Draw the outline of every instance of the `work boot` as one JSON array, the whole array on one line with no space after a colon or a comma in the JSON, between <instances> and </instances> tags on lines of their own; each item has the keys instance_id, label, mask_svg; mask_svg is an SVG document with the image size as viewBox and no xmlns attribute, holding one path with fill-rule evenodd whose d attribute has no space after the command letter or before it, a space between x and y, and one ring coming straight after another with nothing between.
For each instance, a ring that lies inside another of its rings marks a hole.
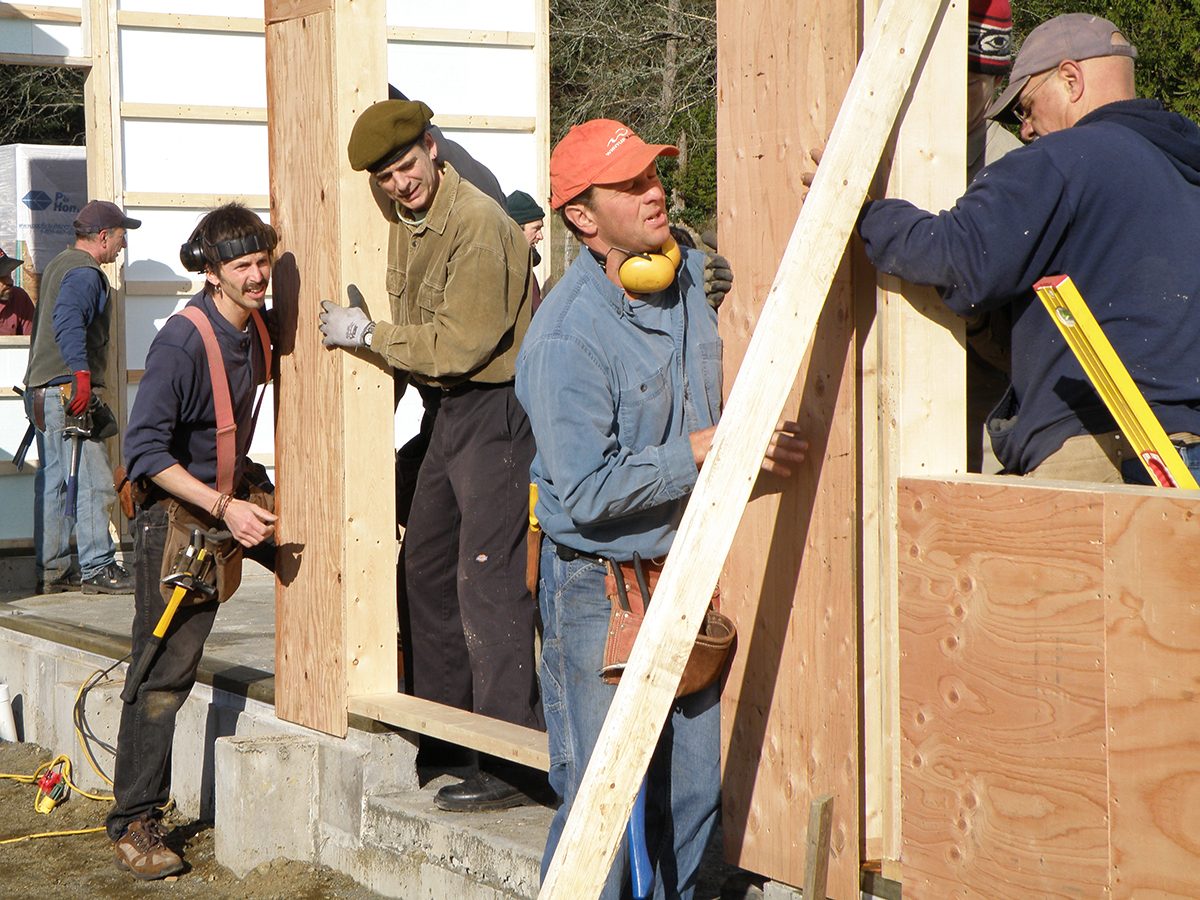
<instances>
[{"instance_id":1,"label":"work boot","mask_svg":"<svg viewBox=\"0 0 1200 900\"><path fill-rule=\"evenodd\" d=\"M36 594L53 594L79 591L81 587L81 580L79 574L75 573L44 580L40 577L36 583Z\"/></svg>"},{"instance_id":2,"label":"work boot","mask_svg":"<svg viewBox=\"0 0 1200 900\"><path fill-rule=\"evenodd\" d=\"M458 812L475 812L505 809L536 804L536 800L520 788L491 773L480 771L461 782L443 787L435 795L434 802L439 809Z\"/></svg>"},{"instance_id":3,"label":"work boot","mask_svg":"<svg viewBox=\"0 0 1200 900\"><path fill-rule=\"evenodd\" d=\"M178 873L185 867L182 858L164 844L161 823L155 819L139 819L129 824L121 838L114 843L114 854L117 867L129 871L138 880L156 880Z\"/></svg>"},{"instance_id":4,"label":"work boot","mask_svg":"<svg viewBox=\"0 0 1200 900\"><path fill-rule=\"evenodd\" d=\"M134 582L131 574L118 563L113 562L91 577L82 580L82 593L87 594L131 594L134 590Z\"/></svg>"}]
</instances>

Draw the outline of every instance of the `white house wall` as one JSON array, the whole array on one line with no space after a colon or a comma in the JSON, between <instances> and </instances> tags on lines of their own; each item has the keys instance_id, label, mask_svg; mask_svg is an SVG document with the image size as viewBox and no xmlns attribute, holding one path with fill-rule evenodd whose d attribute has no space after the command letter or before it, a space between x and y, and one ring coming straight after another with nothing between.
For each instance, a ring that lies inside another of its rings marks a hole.
<instances>
[{"instance_id":1,"label":"white house wall","mask_svg":"<svg viewBox=\"0 0 1200 900\"><path fill-rule=\"evenodd\" d=\"M221 201L241 200L269 220L265 58L261 3L250 0L117 0L114 32L94 35L98 46L111 38L117 75L112 93L114 132L112 196L145 224L133 233L118 280L124 287L124 349L129 404L135 398L149 344L167 317L183 305L200 283L178 263L178 249L202 214ZM435 122L495 172L505 192L524 189L546 204L548 191L548 0L460 0L443 4L394 0L387 4L389 80L412 98L425 100L435 110ZM39 53L49 61L90 60L93 49L86 46L88 3L66 3L0 11L0 61L28 61L25 57ZM269 463L273 455L271 396L268 392L251 453ZM11 454L21 422L8 415L20 402L0 401L0 460ZM0 477L0 503L9 508L30 490L25 476ZM400 442L416 430L420 404L404 402L395 427ZM30 522L9 530L31 535ZM11 535L0 526L0 541Z\"/></svg>"}]
</instances>

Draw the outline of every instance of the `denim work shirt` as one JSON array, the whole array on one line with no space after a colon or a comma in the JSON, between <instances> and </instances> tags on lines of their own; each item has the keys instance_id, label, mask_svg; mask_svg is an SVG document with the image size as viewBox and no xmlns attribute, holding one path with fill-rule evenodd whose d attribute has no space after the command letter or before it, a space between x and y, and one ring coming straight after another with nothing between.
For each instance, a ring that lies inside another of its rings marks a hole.
<instances>
[{"instance_id":1,"label":"denim work shirt","mask_svg":"<svg viewBox=\"0 0 1200 900\"><path fill-rule=\"evenodd\" d=\"M715 311L708 305L703 289L703 255L687 249L676 283L664 292L634 301L608 279L594 258L584 249L546 299L532 323L517 362L516 391L531 421L538 449L530 473L540 492L536 512L544 532L555 542L586 553L628 560L635 551L648 559L668 552L698 475L688 435L718 422L722 397L721 343Z\"/></svg>"}]
</instances>

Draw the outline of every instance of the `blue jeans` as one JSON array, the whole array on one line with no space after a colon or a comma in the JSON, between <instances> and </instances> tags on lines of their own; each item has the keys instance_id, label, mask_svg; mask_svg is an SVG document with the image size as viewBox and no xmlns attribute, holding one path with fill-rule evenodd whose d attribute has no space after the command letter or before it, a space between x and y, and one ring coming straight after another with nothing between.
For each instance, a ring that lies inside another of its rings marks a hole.
<instances>
[{"instance_id":1,"label":"blue jeans","mask_svg":"<svg viewBox=\"0 0 1200 900\"><path fill-rule=\"evenodd\" d=\"M1141 461L1136 458L1123 461L1121 469L1122 475L1126 483L1149 485L1154 484ZM1176 446L1185 465L1196 479L1200 483L1200 443L1195 443L1182 446Z\"/></svg>"},{"instance_id":2,"label":"blue jeans","mask_svg":"<svg viewBox=\"0 0 1200 900\"><path fill-rule=\"evenodd\" d=\"M110 460L103 441L82 440L78 480L77 515L74 520L64 517L65 485L69 473L73 441L63 440L65 413L58 387L46 388L44 407L45 431L37 429L36 436L39 465L35 478L34 535L36 565L39 579L46 582L66 578L72 570L70 539L74 530L81 576L86 579L97 575L115 560L115 548L109 532L110 514L115 498ZM26 409L32 422L33 391L29 390L25 396Z\"/></svg>"},{"instance_id":3,"label":"blue jeans","mask_svg":"<svg viewBox=\"0 0 1200 900\"><path fill-rule=\"evenodd\" d=\"M604 566L584 559L568 562L558 559L553 541L548 539L543 542L539 602L543 619L542 696L550 749L550 784L562 800L551 826L542 864L544 878L617 687L602 683L599 674L611 608L604 592ZM647 846L655 876L653 898L692 898L702 855L717 825L720 795L719 739L719 688L715 686L676 700L658 743L647 776L646 829ZM627 856L623 841L600 898L611 900L630 896Z\"/></svg>"}]
</instances>

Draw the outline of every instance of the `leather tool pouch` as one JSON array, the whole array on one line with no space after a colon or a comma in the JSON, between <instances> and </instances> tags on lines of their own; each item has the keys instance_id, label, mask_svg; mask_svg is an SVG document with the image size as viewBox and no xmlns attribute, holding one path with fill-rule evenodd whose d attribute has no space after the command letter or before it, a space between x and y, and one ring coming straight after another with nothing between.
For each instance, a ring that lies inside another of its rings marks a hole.
<instances>
[{"instance_id":1,"label":"leather tool pouch","mask_svg":"<svg viewBox=\"0 0 1200 900\"><path fill-rule=\"evenodd\" d=\"M132 520L135 514L132 482L129 480L125 466L119 464L113 472L113 483L122 513L126 519Z\"/></svg>"},{"instance_id":2,"label":"leather tool pouch","mask_svg":"<svg viewBox=\"0 0 1200 900\"><path fill-rule=\"evenodd\" d=\"M631 653L645 615L645 605L632 562L616 564L609 560L605 583L605 592L611 606L610 620L600 675L602 680L610 684L618 683ZM701 690L714 683L722 674L736 638L736 629L733 621L719 612L720 595L719 588L714 590L710 604L683 673L676 697L683 697ZM662 563L644 560L642 566L651 596L661 573ZM623 579L629 610L622 607L616 580L617 575Z\"/></svg>"},{"instance_id":3,"label":"leather tool pouch","mask_svg":"<svg viewBox=\"0 0 1200 900\"><path fill-rule=\"evenodd\" d=\"M536 603L537 598L540 574L540 562L542 543L544 533L540 528L536 530L531 528L527 532L526 586Z\"/></svg>"},{"instance_id":4,"label":"leather tool pouch","mask_svg":"<svg viewBox=\"0 0 1200 900\"><path fill-rule=\"evenodd\" d=\"M221 530L225 526L214 517L194 506L175 499L165 500L168 517L168 527L164 548L160 578L165 578L172 574L177 557L191 542L192 529L198 527L205 531L216 529ZM242 546L235 540L231 538L214 546L210 545L213 557L218 603L229 599L240 585L242 570ZM210 601L200 593L189 593L184 602L190 606ZM174 588L160 582L160 591L165 603L170 601Z\"/></svg>"}]
</instances>

